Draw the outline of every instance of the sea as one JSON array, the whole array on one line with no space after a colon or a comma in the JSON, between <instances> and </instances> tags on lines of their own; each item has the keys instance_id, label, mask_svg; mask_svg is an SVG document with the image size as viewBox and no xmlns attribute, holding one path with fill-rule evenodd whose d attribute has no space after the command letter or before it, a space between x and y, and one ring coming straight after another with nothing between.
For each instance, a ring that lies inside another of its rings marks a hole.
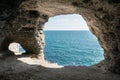
<instances>
[{"instance_id":1,"label":"sea","mask_svg":"<svg viewBox=\"0 0 120 80\"><path fill-rule=\"evenodd\" d=\"M44 49L45 59L52 63L56 63L63 66L90 66L94 65L98 63L104 59L103 52L103 50L99 44L96 37L89 31L44 31L45 35L45 47Z\"/></svg>"}]
</instances>

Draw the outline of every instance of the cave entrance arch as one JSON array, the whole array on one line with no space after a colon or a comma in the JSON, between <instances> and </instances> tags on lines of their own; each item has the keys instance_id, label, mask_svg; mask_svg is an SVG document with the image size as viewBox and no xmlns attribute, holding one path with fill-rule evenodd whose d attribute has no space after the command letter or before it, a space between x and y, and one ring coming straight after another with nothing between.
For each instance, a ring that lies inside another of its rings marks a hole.
<instances>
[{"instance_id":1,"label":"cave entrance arch","mask_svg":"<svg viewBox=\"0 0 120 80\"><path fill-rule=\"evenodd\" d=\"M12 52L8 49L9 44L14 42L19 43L20 43L25 50L26 50L25 54L29 54L27 55L31 57L35 54L36 56L38 54L38 50L37 41L36 43L34 36L33 38L34 33L31 31L23 31L20 33L21 32L17 32L14 34L7 35L3 40L1 44L2 45L1 50L2 51L6 51L10 52L8 51Z\"/></svg>"},{"instance_id":2,"label":"cave entrance arch","mask_svg":"<svg viewBox=\"0 0 120 80\"><path fill-rule=\"evenodd\" d=\"M23 55L21 54L26 53L26 51L22 46L20 43L12 42L14 43L10 43L8 47L8 49L14 53L14 55Z\"/></svg>"},{"instance_id":3,"label":"cave entrance arch","mask_svg":"<svg viewBox=\"0 0 120 80\"><path fill-rule=\"evenodd\" d=\"M32 26L36 27L40 20L41 25L45 23L46 22L48 17L53 16L60 14L72 13L76 13L80 14L85 17L86 20L89 26L92 31L97 37L100 43L104 50L105 60L103 61L107 69L113 72L115 72L120 73L120 63L119 65L120 59L120 43L119 45L120 39L120 25L120 20L119 15L120 17L119 10L119 0L78 0L55 0L44 0L38 1L40 0L33 0L35 1L34 4L33 3L31 7L31 0L24 0L20 1L20 2L17 0L13 2L15 3L10 3L12 1L8 0L4 1L1 0L1 2L0 4L2 5L0 9L1 9L0 30L3 33L9 34L9 32L7 31L15 31L12 29L16 29L13 24L19 24L24 25L26 27L30 25L26 25L31 23L31 21L34 22ZM38 44L36 49L35 47L34 50L30 50L34 48L33 47L32 43L31 45L28 44L30 48L26 47L27 51L31 51L35 53L40 53L40 47L39 49L37 48L41 46L39 45ZM6 43L2 44L1 45L0 50L7 50L7 47L3 45L6 44ZM12 14L14 13L19 13L16 15ZM37 43L38 40L33 40ZM9 27L11 30L7 30ZM19 4L15 4L18 3L19 2ZM29 6L24 6L27 5ZM18 14L21 13L23 14ZM0 41L1 42L4 40ZM21 27L23 26L19 26ZM31 35L30 33L29 35ZM9 3L9 6L8 4ZM21 35L21 32L20 33ZM32 48L31 46L32 45Z\"/></svg>"},{"instance_id":4,"label":"cave entrance arch","mask_svg":"<svg viewBox=\"0 0 120 80\"><path fill-rule=\"evenodd\" d=\"M44 52L45 53L45 57L46 59L51 61L52 62L56 62L60 64L60 65L69 66L90 66L98 63L102 60L104 59L103 54L103 50L100 46L97 40L97 39L89 30L86 22L82 16L78 14L67 14L65 15L60 15L49 18L48 22L43 26L45 27L44 29L46 45ZM76 35L81 38L77 38L73 36L77 36ZM76 40L76 42L78 43L74 44ZM84 38L86 40L83 40ZM66 38L69 37L71 38ZM75 39L70 39L73 38ZM85 49L87 50L82 50ZM81 39L82 37L83 39ZM75 35L72 35L73 34ZM81 36L82 35L84 36ZM68 42L65 42L66 41ZM77 45L78 44L80 45ZM69 46L66 46L67 45ZM67 49L69 50L66 50ZM86 57L87 56L89 57ZM71 60L72 59L74 60Z\"/></svg>"}]
</instances>

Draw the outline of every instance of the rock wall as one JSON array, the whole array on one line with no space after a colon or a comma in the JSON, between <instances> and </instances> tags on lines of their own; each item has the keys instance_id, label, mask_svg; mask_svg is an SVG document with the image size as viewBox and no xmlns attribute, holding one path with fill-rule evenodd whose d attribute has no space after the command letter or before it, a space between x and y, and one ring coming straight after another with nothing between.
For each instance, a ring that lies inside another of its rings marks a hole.
<instances>
[{"instance_id":1,"label":"rock wall","mask_svg":"<svg viewBox=\"0 0 120 80\"><path fill-rule=\"evenodd\" d=\"M49 17L58 15L63 14L73 14L73 13L82 15L87 22L92 33L96 35L100 44L104 50L104 53L105 59L103 62L106 69L113 72L120 73L120 63L119 65L120 59L120 10L119 12L120 5L120 1L118 0L0 0L0 44L1 42L0 50L7 50L8 44L15 41L21 43L24 48L30 53L35 53L36 55L37 56L43 59L44 57L43 55L44 41L43 26L46 21L47 23L47 21Z\"/></svg>"}]
</instances>

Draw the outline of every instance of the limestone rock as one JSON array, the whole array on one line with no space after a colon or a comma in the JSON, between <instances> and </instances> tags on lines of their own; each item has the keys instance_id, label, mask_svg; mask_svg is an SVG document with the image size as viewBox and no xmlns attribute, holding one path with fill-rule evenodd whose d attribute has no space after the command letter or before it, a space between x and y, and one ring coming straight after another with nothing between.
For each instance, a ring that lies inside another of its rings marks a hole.
<instances>
[{"instance_id":1,"label":"limestone rock","mask_svg":"<svg viewBox=\"0 0 120 80\"><path fill-rule=\"evenodd\" d=\"M10 43L14 41L15 42L21 43L23 47L27 50L28 53L42 54L41 51L44 47L44 42L43 33L39 33L43 30L43 25L47 22L49 17L62 14L73 14L73 13L82 15L85 19L87 22L92 33L97 37L100 44L104 50L105 60L104 60L106 67L106 69L111 71L113 72L120 73L120 10L119 12L120 6L120 0L0 0L0 39L4 38L4 40L0 40L1 45L0 46L0 50L5 50L9 49L7 48Z\"/></svg>"}]
</instances>

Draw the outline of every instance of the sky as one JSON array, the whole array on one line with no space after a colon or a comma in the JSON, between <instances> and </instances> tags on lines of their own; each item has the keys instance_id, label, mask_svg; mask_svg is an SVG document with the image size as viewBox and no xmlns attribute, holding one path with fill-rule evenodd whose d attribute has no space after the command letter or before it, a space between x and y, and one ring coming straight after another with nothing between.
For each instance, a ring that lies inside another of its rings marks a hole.
<instances>
[{"instance_id":1,"label":"sky","mask_svg":"<svg viewBox=\"0 0 120 80\"><path fill-rule=\"evenodd\" d=\"M44 30L89 30L89 29L86 22L81 15L75 14L70 14L68 15L62 15L51 17L49 18L48 22L46 22L44 26Z\"/></svg>"}]
</instances>

